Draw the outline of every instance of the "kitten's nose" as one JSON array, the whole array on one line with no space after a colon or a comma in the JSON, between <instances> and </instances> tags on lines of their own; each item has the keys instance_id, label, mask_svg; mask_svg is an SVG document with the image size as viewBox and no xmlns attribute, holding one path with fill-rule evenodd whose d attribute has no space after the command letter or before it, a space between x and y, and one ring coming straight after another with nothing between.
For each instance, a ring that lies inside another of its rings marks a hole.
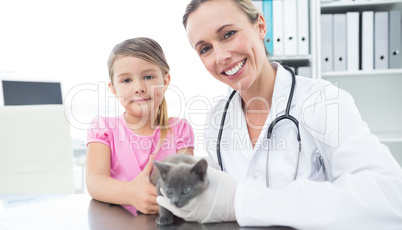
<instances>
[{"instance_id":1,"label":"kitten's nose","mask_svg":"<svg viewBox=\"0 0 402 230\"><path fill-rule=\"evenodd\" d=\"M177 207L178 207L180 199L181 198L176 197L172 197L171 200L171 204Z\"/></svg>"},{"instance_id":2,"label":"kitten's nose","mask_svg":"<svg viewBox=\"0 0 402 230\"><path fill-rule=\"evenodd\" d=\"M173 200L175 201L172 201L175 206L178 206L179 202L178 200Z\"/></svg>"}]
</instances>

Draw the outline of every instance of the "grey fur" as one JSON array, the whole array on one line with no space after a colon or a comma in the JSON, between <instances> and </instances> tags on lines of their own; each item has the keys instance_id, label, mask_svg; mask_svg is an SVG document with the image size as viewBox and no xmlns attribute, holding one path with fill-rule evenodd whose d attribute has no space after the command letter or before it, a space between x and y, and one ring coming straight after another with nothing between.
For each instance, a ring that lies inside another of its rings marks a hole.
<instances>
[{"instance_id":1,"label":"grey fur","mask_svg":"<svg viewBox=\"0 0 402 230\"><path fill-rule=\"evenodd\" d=\"M180 154L176 154L166 158L161 162L154 162L155 168L151 177L151 181L156 187L158 195L162 195L161 188L170 200L172 205L179 207L183 207L185 205L193 198L205 191L208 186L208 181L206 177L207 165L206 160L197 158L196 157ZM156 220L158 225L168 225L173 223L173 214L168 210L160 206L159 212L159 216Z\"/></svg>"}]
</instances>

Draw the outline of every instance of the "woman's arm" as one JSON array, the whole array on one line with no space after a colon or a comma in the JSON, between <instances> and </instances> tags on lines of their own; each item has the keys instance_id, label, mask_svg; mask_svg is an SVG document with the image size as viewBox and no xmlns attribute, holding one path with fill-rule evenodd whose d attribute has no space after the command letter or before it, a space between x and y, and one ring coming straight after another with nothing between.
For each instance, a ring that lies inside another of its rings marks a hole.
<instances>
[{"instance_id":1,"label":"woman's arm","mask_svg":"<svg viewBox=\"0 0 402 230\"><path fill-rule=\"evenodd\" d=\"M330 166L328 171L330 180L325 182L320 182L299 178L281 189L263 188L259 186L243 183L238 184L235 199L235 212L239 226L262 226L281 225L289 226L299 229L381 229L386 225L386 229L399 229L402 222L402 172L396 161L392 157L388 149L379 142L378 138L371 134L367 126L362 120L352 98L348 93L333 87L326 87L324 92L316 95L325 95L327 102L318 97L314 107L310 107L314 112L312 116L308 116L308 110L304 111L306 120L300 119L302 127L314 127L315 136L309 136L307 132L302 138L314 138L317 147L322 146L320 151L326 160L326 167ZM335 106L336 110L329 110L327 106Z\"/></svg>"},{"instance_id":2,"label":"woman's arm","mask_svg":"<svg viewBox=\"0 0 402 230\"><path fill-rule=\"evenodd\" d=\"M111 156L110 149L106 144L92 142L88 144L87 149L86 172L86 181L89 194L95 199L104 202L125 205L132 205L141 212L147 214L156 214L159 209L156 199L157 195L155 186L150 183L149 177L153 168L152 157L147 165L134 181L121 181L110 177L110 160Z\"/></svg>"}]
</instances>

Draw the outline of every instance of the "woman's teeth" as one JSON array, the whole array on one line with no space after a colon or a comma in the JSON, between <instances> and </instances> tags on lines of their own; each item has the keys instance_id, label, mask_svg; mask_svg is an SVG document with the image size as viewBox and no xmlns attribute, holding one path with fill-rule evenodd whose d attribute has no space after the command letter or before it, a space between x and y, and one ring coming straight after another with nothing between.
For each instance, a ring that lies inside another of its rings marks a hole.
<instances>
[{"instance_id":1,"label":"woman's teeth","mask_svg":"<svg viewBox=\"0 0 402 230\"><path fill-rule=\"evenodd\" d=\"M243 66L245 62L245 58L244 60L240 62L234 67L231 70L225 71L224 70L225 74L226 74L230 76L236 74Z\"/></svg>"}]
</instances>

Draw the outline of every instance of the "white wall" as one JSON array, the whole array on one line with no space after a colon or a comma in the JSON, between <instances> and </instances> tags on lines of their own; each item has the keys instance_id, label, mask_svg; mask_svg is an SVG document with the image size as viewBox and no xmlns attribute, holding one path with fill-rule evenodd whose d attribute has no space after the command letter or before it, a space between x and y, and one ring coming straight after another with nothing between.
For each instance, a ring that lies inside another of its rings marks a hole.
<instances>
[{"instance_id":1,"label":"white wall","mask_svg":"<svg viewBox=\"0 0 402 230\"><path fill-rule=\"evenodd\" d=\"M196 136L196 154L202 155L202 126L204 122L204 113L211 105L214 98L228 93L227 87L211 77L204 68L197 55L189 43L181 21L188 0L176 0L172 1L162 0L119 0L115 1L73 0L56 1L48 0L0 0L0 78L41 81L62 81L64 100L70 114L73 138L84 139L86 135L86 128L93 117L97 114L115 115L114 111L108 108L116 104L113 97L107 90L108 73L106 63L111 49L118 43L126 39L141 36L151 37L160 43L164 50L171 69L171 90L167 94L170 116L186 117L193 125ZM203 111L196 111L196 109L206 109Z\"/></svg>"}]
</instances>

